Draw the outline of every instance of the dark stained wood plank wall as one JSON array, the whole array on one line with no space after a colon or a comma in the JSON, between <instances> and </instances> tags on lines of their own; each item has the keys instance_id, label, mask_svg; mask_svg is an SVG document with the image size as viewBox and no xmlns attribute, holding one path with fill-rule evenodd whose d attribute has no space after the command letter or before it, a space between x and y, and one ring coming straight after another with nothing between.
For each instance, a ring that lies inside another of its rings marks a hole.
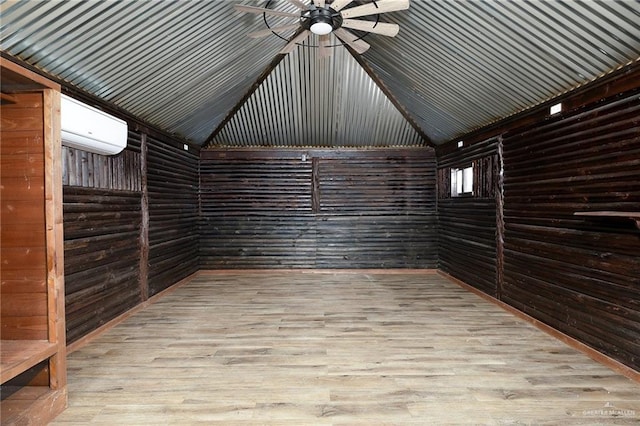
<instances>
[{"instance_id":1,"label":"dark stained wood plank wall","mask_svg":"<svg viewBox=\"0 0 640 426\"><path fill-rule=\"evenodd\" d=\"M183 150L182 144L175 141L147 138L153 144L148 153L142 151L142 139L146 134L134 129L129 131L127 148L116 156L104 156L64 147L63 157L66 306L68 343L75 341L143 301L149 296L175 283L194 272L197 267L197 155ZM153 202L150 208L152 227L147 231L143 225L144 215L143 193L148 187ZM143 155L148 155L153 167L158 167L147 176L143 175ZM152 247L153 257L148 263L142 252ZM143 189L143 180L149 184Z\"/></svg>"},{"instance_id":2,"label":"dark stained wood plank wall","mask_svg":"<svg viewBox=\"0 0 640 426\"><path fill-rule=\"evenodd\" d=\"M432 150L425 150L425 155L418 157L391 155L375 158L319 159L319 211L317 217L317 255L316 266L326 268L435 268L437 257L437 243L435 185L435 156Z\"/></svg>"},{"instance_id":3,"label":"dark stained wood plank wall","mask_svg":"<svg viewBox=\"0 0 640 426\"><path fill-rule=\"evenodd\" d=\"M65 246L65 290L67 343L73 342L125 312L142 301L139 290L141 277L139 263L140 249L141 207L140 133L130 131L128 135L127 148L118 155L105 156L63 146L63 210Z\"/></svg>"},{"instance_id":4,"label":"dark stained wood plank wall","mask_svg":"<svg viewBox=\"0 0 640 426\"><path fill-rule=\"evenodd\" d=\"M635 89L507 134L504 139L504 208L505 226L503 299L519 309L565 333L640 371L640 240L640 232L630 220L613 218L603 219L573 216L575 211L640 211L640 89Z\"/></svg>"},{"instance_id":5,"label":"dark stained wood plank wall","mask_svg":"<svg viewBox=\"0 0 640 426\"><path fill-rule=\"evenodd\" d=\"M198 185L199 153L194 151L192 147L185 151L183 142L147 135L147 168L148 212L149 216L148 241L148 295L152 296L197 271L199 267L198 239Z\"/></svg>"},{"instance_id":6,"label":"dark stained wood plank wall","mask_svg":"<svg viewBox=\"0 0 640 426\"><path fill-rule=\"evenodd\" d=\"M67 342L71 343L133 307L142 301L140 296L139 287L140 276L139 271L140 243L139 238L141 222L140 201L140 192L120 191L66 186L64 190L65 277Z\"/></svg>"},{"instance_id":7,"label":"dark stained wood plank wall","mask_svg":"<svg viewBox=\"0 0 640 426\"><path fill-rule=\"evenodd\" d=\"M496 191L498 171L497 138L490 138L482 142L462 147L450 153L439 153L438 162L438 179L439 189L438 202L439 268L453 276L493 296L497 294L496 250ZM476 187L473 196L451 197L450 173L451 168L463 168L474 164L474 181Z\"/></svg>"},{"instance_id":8,"label":"dark stained wood plank wall","mask_svg":"<svg viewBox=\"0 0 640 426\"><path fill-rule=\"evenodd\" d=\"M220 268L271 268L288 267L311 268L434 267L436 262L435 200L435 155L432 150L408 151L380 151L376 153L325 151L274 151L245 151L242 158L232 151L226 152L203 151L201 162L201 267L205 269Z\"/></svg>"},{"instance_id":9,"label":"dark stained wood plank wall","mask_svg":"<svg viewBox=\"0 0 640 426\"><path fill-rule=\"evenodd\" d=\"M493 133L485 129L464 147L458 150L453 143L438 148L439 173L440 268L468 283L636 370L640 370L640 234L633 221L623 217L589 217L573 215L579 211L640 211L640 66L621 70L617 75L569 94L562 99L564 113L549 117L548 106L535 110L518 120L511 120L508 127L497 127ZM496 166L495 201L449 197L448 167L460 167L485 154L494 155L504 168L503 185ZM496 246L492 245L491 234L496 234Z\"/></svg>"},{"instance_id":10,"label":"dark stained wood plank wall","mask_svg":"<svg viewBox=\"0 0 640 426\"><path fill-rule=\"evenodd\" d=\"M201 161L201 202L200 243L201 265L202 269L231 268L279 268L314 267L316 225L312 211L311 192L312 161L302 161L298 158L273 158L269 159L225 159Z\"/></svg>"}]
</instances>

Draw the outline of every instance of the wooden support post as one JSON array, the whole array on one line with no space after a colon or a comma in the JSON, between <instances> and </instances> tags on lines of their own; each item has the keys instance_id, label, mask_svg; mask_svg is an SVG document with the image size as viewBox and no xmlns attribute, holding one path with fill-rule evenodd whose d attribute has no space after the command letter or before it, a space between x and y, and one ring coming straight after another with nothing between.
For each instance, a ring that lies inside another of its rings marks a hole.
<instances>
[{"instance_id":1,"label":"wooden support post","mask_svg":"<svg viewBox=\"0 0 640 426\"><path fill-rule=\"evenodd\" d=\"M505 230L504 215L504 178L503 174L504 170L503 157L503 139L502 135L498 137L497 150L497 159L494 172L496 177L495 181L496 217L496 299L502 300L502 296L504 281L504 234Z\"/></svg>"},{"instance_id":2,"label":"wooden support post","mask_svg":"<svg viewBox=\"0 0 640 426\"><path fill-rule=\"evenodd\" d=\"M149 298L148 272L149 244L149 207L148 196L147 173L147 156L148 150L146 133L142 133L141 138L141 155L140 160L141 184L141 217L140 240L140 295L142 303Z\"/></svg>"},{"instance_id":3,"label":"wooden support post","mask_svg":"<svg viewBox=\"0 0 640 426\"><path fill-rule=\"evenodd\" d=\"M319 158L315 157L312 160L312 179L311 184L312 194L311 192L312 198L312 209L313 213L318 213L320 210L320 205L319 182L320 177L319 174Z\"/></svg>"}]
</instances>

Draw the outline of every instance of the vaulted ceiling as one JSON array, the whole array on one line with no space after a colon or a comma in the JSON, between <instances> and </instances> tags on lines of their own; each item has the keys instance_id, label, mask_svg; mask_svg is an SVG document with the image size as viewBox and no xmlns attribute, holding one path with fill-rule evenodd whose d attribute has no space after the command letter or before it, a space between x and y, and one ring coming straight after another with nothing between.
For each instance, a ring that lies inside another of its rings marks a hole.
<instances>
[{"instance_id":1,"label":"vaulted ceiling","mask_svg":"<svg viewBox=\"0 0 640 426\"><path fill-rule=\"evenodd\" d=\"M70 86L96 96L161 129L203 146L327 147L402 147L440 144L534 106L640 59L640 2L632 0L530 0L412 0L409 10L379 14L380 21L397 23L401 30L396 37L359 33L372 46L364 55L354 55L334 38L331 57L319 58L315 34L286 57L278 53L296 30L254 39L246 35L270 26L296 23L298 19L241 13L233 9L234 4L258 6L296 13L295 2L280 0L251 0L63 1L7 0L0 2L0 46L4 54L31 65ZM353 0L352 7L372 0Z\"/></svg>"}]
</instances>

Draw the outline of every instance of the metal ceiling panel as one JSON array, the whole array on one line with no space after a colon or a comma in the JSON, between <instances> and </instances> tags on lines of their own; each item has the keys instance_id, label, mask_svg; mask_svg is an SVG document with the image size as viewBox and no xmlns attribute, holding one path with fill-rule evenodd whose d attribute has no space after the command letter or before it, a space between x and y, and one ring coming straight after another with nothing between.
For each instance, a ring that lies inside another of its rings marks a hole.
<instances>
[{"instance_id":1,"label":"metal ceiling panel","mask_svg":"<svg viewBox=\"0 0 640 426\"><path fill-rule=\"evenodd\" d=\"M382 21L400 23L400 33L394 38L372 34L365 39L373 46L362 57L433 143L442 143L529 108L637 60L640 56L640 0L412 0L410 9L379 15ZM114 1L86 0L66 1L0 0L0 47L6 52L70 84L102 98L163 129L202 144L230 113L276 56L285 41L273 35L260 39L247 38L246 33L290 22L292 18L266 17L233 11L235 2L296 12L294 4L284 0L196 0ZM215 139L217 143L328 146L408 146L423 143L356 63L337 48L333 58L320 65L314 49L301 48L287 57ZM364 4L371 0L353 0Z\"/></svg>"},{"instance_id":2,"label":"metal ceiling panel","mask_svg":"<svg viewBox=\"0 0 640 426\"><path fill-rule=\"evenodd\" d=\"M434 143L442 143L543 102L636 60L640 57L640 2L628 0L489 1L413 0L408 11L384 15L384 20L401 24L400 34L394 38L378 37L371 41L372 49L363 56Z\"/></svg>"},{"instance_id":3,"label":"metal ceiling panel","mask_svg":"<svg viewBox=\"0 0 640 426\"><path fill-rule=\"evenodd\" d=\"M281 62L212 141L212 146L339 147L407 147L424 146L426 143L401 114L346 49L334 39L331 57L318 58L317 40L313 35L310 41L298 47Z\"/></svg>"},{"instance_id":4,"label":"metal ceiling panel","mask_svg":"<svg viewBox=\"0 0 640 426\"><path fill-rule=\"evenodd\" d=\"M248 30L263 28L262 16L248 16L234 11L232 1L93 1L4 1L0 3L1 21L0 47L5 51L79 88L102 98L161 128L180 135L197 143L203 143L269 64L283 43L275 36L257 40L246 37ZM287 3L279 8L292 8Z\"/></svg>"}]
</instances>

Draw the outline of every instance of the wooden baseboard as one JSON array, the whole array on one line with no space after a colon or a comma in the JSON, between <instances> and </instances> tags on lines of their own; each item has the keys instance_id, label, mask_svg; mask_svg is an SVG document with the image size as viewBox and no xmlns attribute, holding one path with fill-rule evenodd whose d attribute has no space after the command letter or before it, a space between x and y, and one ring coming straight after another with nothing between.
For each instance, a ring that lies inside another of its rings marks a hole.
<instances>
[{"instance_id":1,"label":"wooden baseboard","mask_svg":"<svg viewBox=\"0 0 640 426\"><path fill-rule=\"evenodd\" d=\"M551 336L559 340L568 346L583 353L595 361L606 366L612 370L636 382L640 383L640 372L635 370L583 343L540 321L504 302L499 300L460 280L443 271L438 270L439 275L444 277L463 288L475 294L484 299L493 303L512 314L522 319Z\"/></svg>"},{"instance_id":2,"label":"wooden baseboard","mask_svg":"<svg viewBox=\"0 0 640 426\"><path fill-rule=\"evenodd\" d=\"M288 273L317 274L404 274L438 274L438 269L301 269L290 268L288 269L266 269L231 269L201 270L198 274L207 275L245 274Z\"/></svg>"}]
</instances>

